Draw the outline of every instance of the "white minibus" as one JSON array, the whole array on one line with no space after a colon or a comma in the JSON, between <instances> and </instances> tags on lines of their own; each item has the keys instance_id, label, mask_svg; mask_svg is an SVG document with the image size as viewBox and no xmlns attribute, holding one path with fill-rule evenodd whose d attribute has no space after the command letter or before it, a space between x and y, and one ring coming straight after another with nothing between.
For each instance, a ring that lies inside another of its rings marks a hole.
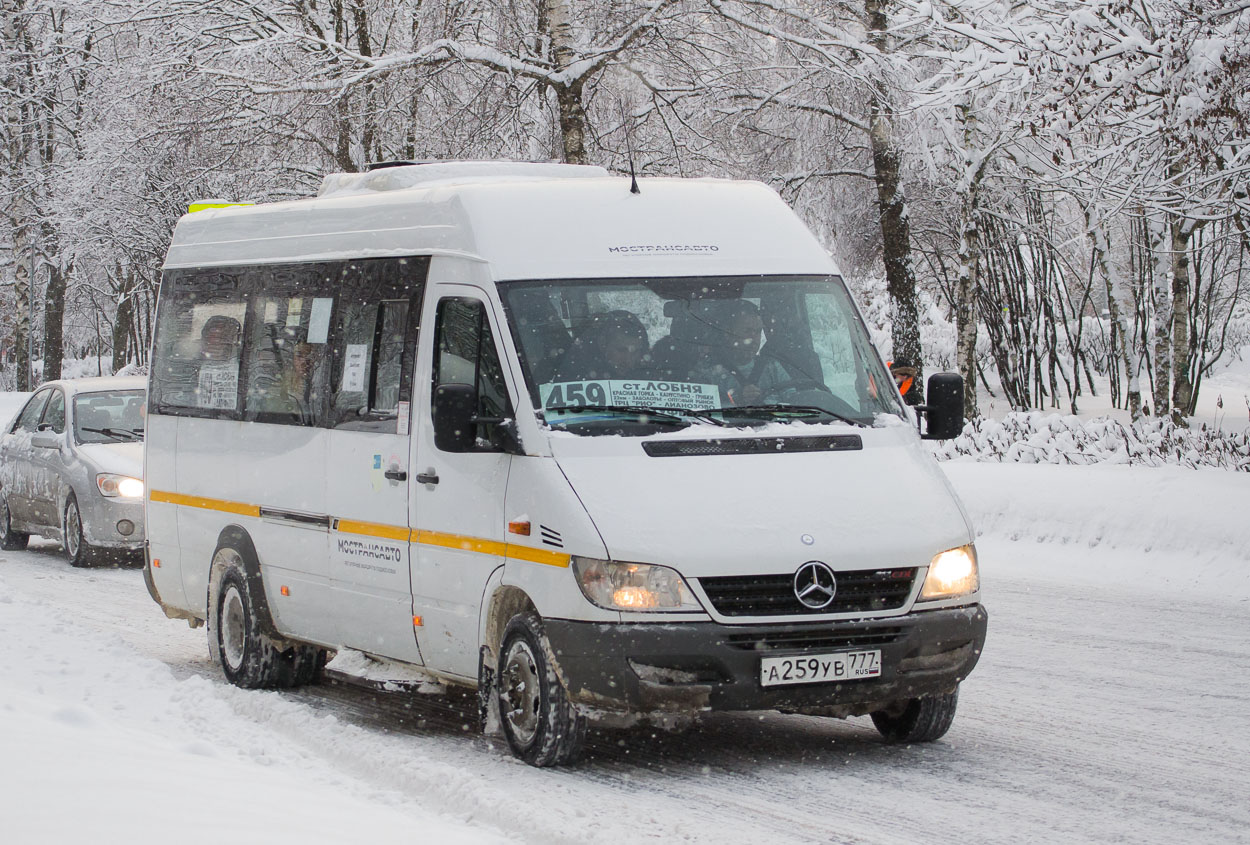
<instances>
[{"instance_id":1,"label":"white minibus","mask_svg":"<svg viewBox=\"0 0 1250 845\"><path fill-rule=\"evenodd\" d=\"M537 766L569 763L583 747L588 723L679 722L711 710L774 710L834 717L869 715L888 741L927 742L945 734L955 713L958 686L978 661L986 630L972 526L921 437L952 437L962 426L959 376L934 375L924 407L905 406L830 256L774 191L754 181L647 178L635 184L595 167L495 162L392 164L326 178L317 198L197 211L180 219L163 268L150 373L145 478L148 588L168 616L206 624L210 651L230 682L245 687L286 687L317 681L329 651L351 650L433 681L478 689L485 725L502 730L514 754Z\"/></svg>"}]
</instances>

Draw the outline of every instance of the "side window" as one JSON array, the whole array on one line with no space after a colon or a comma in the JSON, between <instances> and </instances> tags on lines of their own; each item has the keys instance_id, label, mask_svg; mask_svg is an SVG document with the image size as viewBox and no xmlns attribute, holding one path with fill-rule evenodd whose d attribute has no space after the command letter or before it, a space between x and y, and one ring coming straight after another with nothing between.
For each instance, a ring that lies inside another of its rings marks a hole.
<instances>
[{"instance_id":1,"label":"side window","mask_svg":"<svg viewBox=\"0 0 1250 845\"><path fill-rule=\"evenodd\" d=\"M28 402L19 415L11 431L29 431L33 432L36 428L52 391L48 388L35 394Z\"/></svg>"},{"instance_id":2,"label":"side window","mask_svg":"<svg viewBox=\"0 0 1250 845\"><path fill-rule=\"evenodd\" d=\"M319 425L324 417L324 401L328 384L329 332L341 265L316 263L303 265L277 265L255 268L248 273L248 288L254 292L250 298L243 355L244 417L251 421L310 426Z\"/></svg>"},{"instance_id":3,"label":"side window","mask_svg":"<svg viewBox=\"0 0 1250 845\"><path fill-rule=\"evenodd\" d=\"M508 394L501 361L483 302L472 298L450 297L440 301L437 310L432 402L438 397L440 388L449 385L463 385L472 387L474 408L477 418L475 438L483 448L494 448L485 444L496 444L498 425L513 414Z\"/></svg>"},{"instance_id":4,"label":"side window","mask_svg":"<svg viewBox=\"0 0 1250 845\"><path fill-rule=\"evenodd\" d=\"M337 312L329 386L329 425L334 428L391 433L407 433L409 403L417 330L414 317L418 312L428 259L381 259L351 262L344 268L340 302Z\"/></svg>"},{"instance_id":5,"label":"side window","mask_svg":"<svg viewBox=\"0 0 1250 845\"><path fill-rule=\"evenodd\" d=\"M241 283L243 272L236 270L170 271L162 281L160 315L156 332L151 402L156 413L237 418L239 409L240 351L247 298Z\"/></svg>"},{"instance_id":6,"label":"side window","mask_svg":"<svg viewBox=\"0 0 1250 845\"><path fill-rule=\"evenodd\" d=\"M46 428L58 434L65 432L66 415L64 393L58 389L53 389L49 401L42 417L40 428Z\"/></svg>"}]
</instances>

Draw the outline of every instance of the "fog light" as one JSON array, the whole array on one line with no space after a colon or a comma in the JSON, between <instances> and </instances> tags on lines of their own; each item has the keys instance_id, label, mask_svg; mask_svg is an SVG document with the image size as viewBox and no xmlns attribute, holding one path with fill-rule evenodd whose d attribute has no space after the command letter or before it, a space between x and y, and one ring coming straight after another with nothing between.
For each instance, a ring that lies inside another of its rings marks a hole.
<instances>
[{"instance_id":1,"label":"fog light","mask_svg":"<svg viewBox=\"0 0 1250 845\"><path fill-rule=\"evenodd\" d=\"M119 533L124 536L129 536L135 531L135 526L133 522L124 518L116 523L116 528Z\"/></svg>"}]
</instances>

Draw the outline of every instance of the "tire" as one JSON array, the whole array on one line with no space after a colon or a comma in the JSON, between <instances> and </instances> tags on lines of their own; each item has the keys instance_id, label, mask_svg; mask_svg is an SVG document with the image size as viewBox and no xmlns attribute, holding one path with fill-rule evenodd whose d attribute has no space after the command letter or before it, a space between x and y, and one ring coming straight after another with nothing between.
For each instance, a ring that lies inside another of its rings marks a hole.
<instances>
[{"instance_id":1,"label":"tire","mask_svg":"<svg viewBox=\"0 0 1250 845\"><path fill-rule=\"evenodd\" d=\"M214 557L214 566L224 560L228 562L219 582L211 611L209 637L213 636L225 677L231 684L249 689L290 687L294 680L292 655L283 652L262 632L256 614L256 604L243 569L234 562L242 560L234 549L222 548Z\"/></svg>"},{"instance_id":2,"label":"tire","mask_svg":"<svg viewBox=\"0 0 1250 845\"><path fill-rule=\"evenodd\" d=\"M572 764L577 760L584 748L588 724L587 718L571 704L554 668L551 651L539 617L531 612L514 616L507 625L501 644L496 683L501 723L509 745L515 756L536 767Z\"/></svg>"},{"instance_id":3,"label":"tire","mask_svg":"<svg viewBox=\"0 0 1250 845\"><path fill-rule=\"evenodd\" d=\"M75 496L71 493L67 500L63 517L63 546L66 558L73 567L86 567L92 565L99 556L99 550L92 546L86 541L82 527L81 513Z\"/></svg>"},{"instance_id":4,"label":"tire","mask_svg":"<svg viewBox=\"0 0 1250 845\"><path fill-rule=\"evenodd\" d=\"M875 712L871 714L874 725L888 743L918 743L935 741L945 735L952 725L957 707L958 693L958 689L948 694L911 699L900 703L897 709Z\"/></svg>"},{"instance_id":5,"label":"tire","mask_svg":"<svg viewBox=\"0 0 1250 845\"><path fill-rule=\"evenodd\" d=\"M27 549L29 539L29 534L13 531L11 523L11 517L6 500L0 499L0 550L6 551Z\"/></svg>"}]
</instances>

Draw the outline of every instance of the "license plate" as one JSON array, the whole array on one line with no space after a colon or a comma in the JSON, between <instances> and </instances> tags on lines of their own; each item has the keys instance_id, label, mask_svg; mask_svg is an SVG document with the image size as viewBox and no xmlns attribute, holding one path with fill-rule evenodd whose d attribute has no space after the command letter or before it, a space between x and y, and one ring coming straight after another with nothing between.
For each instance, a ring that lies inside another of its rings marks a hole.
<instances>
[{"instance_id":1,"label":"license plate","mask_svg":"<svg viewBox=\"0 0 1250 845\"><path fill-rule=\"evenodd\" d=\"M769 657L761 659L760 680L762 686L772 686L858 680L881 676L881 652L877 650L858 651L783 657Z\"/></svg>"}]
</instances>

